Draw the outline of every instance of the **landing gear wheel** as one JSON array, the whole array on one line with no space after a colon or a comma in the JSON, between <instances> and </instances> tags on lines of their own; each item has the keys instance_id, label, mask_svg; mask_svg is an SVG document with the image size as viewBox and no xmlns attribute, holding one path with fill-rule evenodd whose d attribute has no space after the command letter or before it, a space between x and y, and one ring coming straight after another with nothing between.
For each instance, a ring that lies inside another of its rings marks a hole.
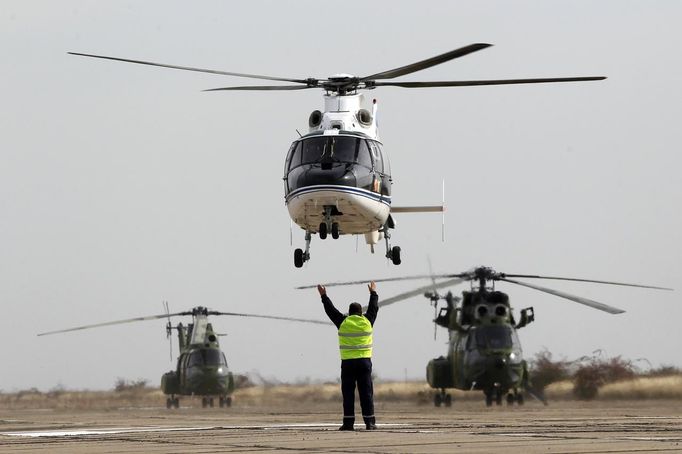
<instances>
[{"instance_id":1,"label":"landing gear wheel","mask_svg":"<svg viewBox=\"0 0 682 454\"><path fill-rule=\"evenodd\" d=\"M173 406L177 409L178 409L180 405L179 404L179 400L178 398L174 398L173 401Z\"/></svg>"},{"instance_id":2,"label":"landing gear wheel","mask_svg":"<svg viewBox=\"0 0 682 454\"><path fill-rule=\"evenodd\" d=\"M495 398L496 405L498 405L498 406L502 404L502 393L498 392L497 391Z\"/></svg>"},{"instance_id":3,"label":"landing gear wheel","mask_svg":"<svg viewBox=\"0 0 682 454\"><path fill-rule=\"evenodd\" d=\"M214 406L214 400L212 397L208 399L210 409L211 408L215 407Z\"/></svg>"},{"instance_id":4,"label":"landing gear wheel","mask_svg":"<svg viewBox=\"0 0 682 454\"><path fill-rule=\"evenodd\" d=\"M401 263L401 249L399 246L395 246L391 249L390 254L393 265L400 265Z\"/></svg>"},{"instance_id":5,"label":"landing gear wheel","mask_svg":"<svg viewBox=\"0 0 682 454\"><path fill-rule=\"evenodd\" d=\"M434 395L434 404L436 407L440 407L442 403L442 398L440 394L441 393L438 393Z\"/></svg>"},{"instance_id":6,"label":"landing gear wheel","mask_svg":"<svg viewBox=\"0 0 682 454\"><path fill-rule=\"evenodd\" d=\"M485 402L487 407L491 407L493 402L493 398L491 394L486 394L485 397Z\"/></svg>"},{"instance_id":7,"label":"landing gear wheel","mask_svg":"<svg viewBox=\"0 0 682 454\"><path fill-rule=\"evenodd\" d=\"M334 222L331 227L331 234L333 239L338 239L339 237L339 228L338 223Z\"/></svg>"},{"instance_id":8,"label":"landing gear wheel","mask_svg":"<svg viewBox=\"0 0 682 454\"><path fill-rule=\"evenodd\" d=\"M219 397L219 407L222 408L224 407L224 399L221 395L221 397Z\"/></svg>"},{"instance_id":9,"label":"landing gear wheel","mask_svg":"<svg viewBox=\"0 0 682 454\"><path fill-rule=\"evenodd\" d=\"M516 397L517 403L520 407L521 406L524 404L524 398L523 394L519 394Z\"/></svg>"},{"instance_id":10,"label":"landing gear wheel","mask_svg":"<svg viewBox=\"0 0 682 454\"><path fill-rule=\"evenodd\" d=\"M303 265L304 261L304 257L303 250L299 248L300 249L295 249L294 254L294 264L296 268L301 268Z\"/></svg>"},{"instance_id":11,"label":"landing gear wheel","mask_svg":"<svg viewBox=\"0 0 682 454\"><path fill-rule=\"evenodd\" d=\"M451 407L452 405L452 397L450 394L446 394L445 396L444 403L446 407Z\"/></svg>"},{"instance_id":12,"label":"landing gear wheel","mask_svg":"<svg viewBox=\"0 0 682 454\"><path fill-rule=\"evenodd\" d=\"M326 239L327 235L327 224L323 222L323 223L320 224L318 234L321 240L322 238L322 240Z\"/></svg>"},{"instance_id":13,"label":"landing gear wheel","mask_svg":"<svg viewBox=\"0 0 682 454\"><path fill-rule=\"evenodd\" d=\"M228 396L228 397L225 398L225 406L227 407L231 407L232 402L232 398Z\"/></svg>"},{"instance_id":14,"label":"landing gear wheel","mask_svg":"<svg viewBox=\"0 0 682 454\"><path fill-rule=\"evenodd\" d=\"M167 409L171 409L173 406L173 400L171 398L167 398L166 403L166 405Z\"/></svg>"},{"instance_id":15,"label":"landing gear wheel","mask_svg":"<svg viewBox=\"0 0 682 454\"><path fill-rule=\"evenodd\" d=\"M203 399L202 397L202 408L206 408L208 405L208 399L204 397Z\"/></svg>"},{"instance_id":16,"label":"landing gear wheel","mask_svg":"<svg viewBox=\"0 0 682 454\"><path fill-rule=\"evenodd\" d=\"M510 407L511 406L514 404L515 398L514 394L510 393L508 394L507 395L507 399L506 397L507 403Z\"/></svg>"}]
</instances>

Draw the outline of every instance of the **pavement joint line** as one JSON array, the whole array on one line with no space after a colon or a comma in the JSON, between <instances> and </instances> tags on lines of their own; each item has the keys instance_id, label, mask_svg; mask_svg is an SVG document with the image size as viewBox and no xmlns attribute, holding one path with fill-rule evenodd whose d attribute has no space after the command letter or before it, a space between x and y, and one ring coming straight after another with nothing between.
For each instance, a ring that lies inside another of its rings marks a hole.
<instances>
[{"instance_id":1,"label":"pavement joint line","mask_svg":"<svg viewBox=\"0 0 682 454\"><path fill-rule=\"evenodd\" d=\"M35 438L46 437L64 437L94 435L109 435L129 433L166 432L193 431L222 430L270 430L318 428L336 427L340 424L334 423L294 423L290 424L243 425L237 426L205 426L183 427L152 426L148 427L124 427L102 428L87 428L66 430L40 431L20 431L0 432L0 435L15 437ZM386 427L402 427L409 426L409 424L399 423L382 423L378 424L379 428ZM355 426L363 427L359 423Z\"/></svg>"}]
</instances>

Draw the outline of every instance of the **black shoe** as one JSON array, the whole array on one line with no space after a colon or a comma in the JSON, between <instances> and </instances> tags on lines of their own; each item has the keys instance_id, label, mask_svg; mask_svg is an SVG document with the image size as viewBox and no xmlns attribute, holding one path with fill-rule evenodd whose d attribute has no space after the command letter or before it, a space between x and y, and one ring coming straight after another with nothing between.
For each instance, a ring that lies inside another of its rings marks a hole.
<instances>
[{"instance_id":1,"label":"black shoe","mask_svg":"<svg viewBox=\"0 0 682 454\"><path fill-rule=\"evenodd\" d=\"M372 423L366 425L366 430L377 430L377 428L376 424Z\"/></svg>"},{"instance_id":2,"label":"black shoe","mask_svg":"<svg viewBox=\"0 0 682 454\"><path fill-rule=\"evenodd\" d=\"M344 425L340 426L338 430L341 431L354 431L354 427L353 425L349 425L343 424Z\"/></svg>"}]
</instances>

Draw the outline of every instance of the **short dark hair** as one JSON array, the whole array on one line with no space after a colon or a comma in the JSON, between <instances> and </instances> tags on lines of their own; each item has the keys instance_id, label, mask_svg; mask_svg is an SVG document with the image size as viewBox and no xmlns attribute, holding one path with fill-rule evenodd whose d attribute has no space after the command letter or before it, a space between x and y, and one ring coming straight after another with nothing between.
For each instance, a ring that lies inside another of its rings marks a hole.
<instances>
[{"instance_id":1,"label":"short dark hair","mask_svg":"<svg viewBox=\"0 0 682 454\"><path fill-rule=\"evenodd\" d=\"M354 302L349 305L349 309L348 311L349 315L362 315L362 307L359 303L355 302Z\"/></svg>"}]
</instances>

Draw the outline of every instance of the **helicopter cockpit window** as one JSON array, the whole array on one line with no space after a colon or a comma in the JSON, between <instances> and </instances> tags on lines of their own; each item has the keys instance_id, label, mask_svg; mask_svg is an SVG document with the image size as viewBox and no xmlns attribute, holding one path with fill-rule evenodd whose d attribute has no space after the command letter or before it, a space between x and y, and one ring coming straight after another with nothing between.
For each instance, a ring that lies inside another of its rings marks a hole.
<instances>
[{"instance_id":1,"label":"helicopter cockpit window","mask_svg":"<svg viewBox=\"0 0 682 454\"><path fill-rule=\"evenodd\" d=\"M301 164L301 150L302 146L300 140L299 142L295 142L292 146L290 150L288 159L287 164L287 170L297 167Z\"/></svg>"},{"instance_id":2,"label":"helicopter cockpit window","mask_svg":"<svg viewBox=\"0 0 682 454\"><path fill-rule=\"evenodd\" d=\"M304 140L302 148L302 157L301 164L307 164L320 162L327 152L327 143L328 141L326 137L317 137Z\"/></svg>"},{"instance_id":3,"label":"helicopter cockpit window","mask_svg":"<svg viewBox=\"0 0 682 454\"><path fill-rule=\"evenodd\" d=\"M358 149L357 158L357 163L370 169L372 168L372 162L370 154L369 148L365 140L360 140Z\"/></svg>"},{"instance_id":4,"label":"helicopter cockpit window","mask_svg":"<svg viewBox=\"0 0 682 454\"><path fill-rule=\"evenodd\" d=\"M313 137L304 139L298 142L300 145L290 152L290 156L288 169L292 169L300 165L313 164L322 162L345 163L358 163L371 169L372 162L369 149L365 140L356 137L346 136L335 136L333 137Z\"/></svg>"},{"instance_id":5,"label":"helicopter cockpit window","mask_svg":"<svg viewBox=\"0 0 682 454\"><path fill-rule=\"evenodd\" d=\"M227 365L226 360L224 354L220 350L212 349L206 349L193 352L190 354L189 359L187 366L189 367L204 366L214 366Z\"/></svg>"},{"instance_id":6,"label":"helicopter cockpit window","mask_svg":"<svg viewBox=\"0 0 682 454\"><path fill-rule=\"evenodd\" d=\"M370 146L374 163L374 170L380 173L384 173L384 168L382 156L381 151L377 142L371 141Z\"/></svg>"},{"instance_id":7,"label":"helicopter cockpit window","mask_svg":"<svg viewBox=\"0 0 682 454\"><path fill-rule=\"evenodd\" d=\"M477 344L477 347L481 348L500 349L509 349L513 346L511 329L508 326L492 325L479 328L475 332Z\"/></svg>"}]
</instances>

